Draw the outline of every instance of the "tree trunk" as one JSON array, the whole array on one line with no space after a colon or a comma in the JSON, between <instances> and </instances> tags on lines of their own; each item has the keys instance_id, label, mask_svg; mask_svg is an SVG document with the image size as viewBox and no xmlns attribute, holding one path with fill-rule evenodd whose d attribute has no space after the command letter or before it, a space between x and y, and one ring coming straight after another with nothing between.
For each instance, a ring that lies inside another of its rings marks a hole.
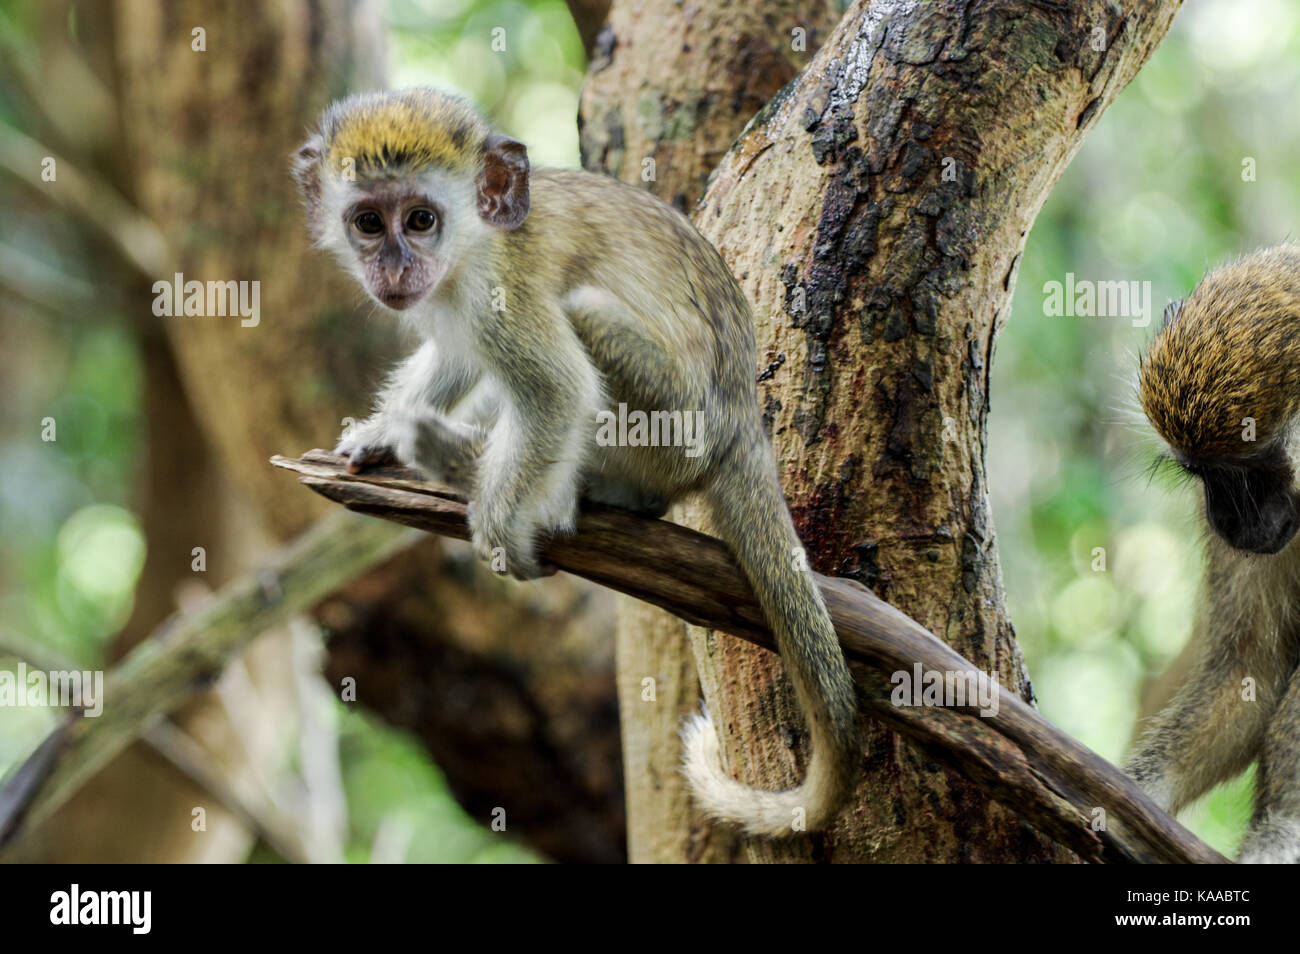
<instances>
[{"instance_id":1,"label":"tree trunk","mask_svg":"<svg viewBox=\"0 0 1300 954\"><path fill-rule=\"evenodd\" d=\"M760 396L784 477L784 487L812 566L868 585L1027 700L1033 695L1006 613L985 484L984 456L988 369L997 330L1008 314L1017 263L1034 216L1091 125L1146 60L1165 33L1179 4L1146 2L1123 12L1100 0L1060 6L1007 1L972 5L856 2L802 74L771 101L720 163L696 220L727 259L756 309ZM891 732L872 725L855 803L827 835L781 843L743 838L744 855L754 861L1031 861L1069 857L960 776L931 762ZM807 764L802 721L775 656L725 636L702 631L691 635L706 700L723 732L724 756L738 779L765 788L788 788ZM678 816L676 845L689 845L689 817Z\"/></svg>"},{"instance_id":2,"label":"tree trunk","mask_svg":"<svg viewBox=\"0 0 1300 954\"><path fill-rule=\"evenodd\" d=\"M584 167L638 184L689 213L703 194L708 175L754 113L802 69L838 19L831 3L796 4L793 0L713 0L684 7L673 0L614 4L583 92L579 119ZM712 825L691 807L680 771L679 726L699 705L700 689L685 622L657 608L626 597L619 599L617 646L619 707L622 729L629 859L635 862L717 862L736 859L736 840L728 829ZM668 518L687 523L687 510L679 506ZM801 30L804 43L791 43L796 30ZM649 693L645 679L655 680Z\"/></svg>"}]
</instances>

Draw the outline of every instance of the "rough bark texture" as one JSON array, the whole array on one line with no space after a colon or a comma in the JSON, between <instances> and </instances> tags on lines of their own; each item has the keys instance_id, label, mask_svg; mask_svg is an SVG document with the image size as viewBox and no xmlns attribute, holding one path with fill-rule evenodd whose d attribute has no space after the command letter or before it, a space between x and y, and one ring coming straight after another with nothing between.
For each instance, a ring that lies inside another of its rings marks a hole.
<instances>
[{"instance_id":1,"label":"rough bark texture","mask_svg":"<svg viewBox=\"0 0 1300 954\"><path fill-rule=\"evenodd\" d=\"M756 307L760 347L756 370L790 499L813 566L869 584L1029 700L1033 698L1005 611L983 480L988 370L996 329L1008 312L1016 265L1031 221L1087 130L1161 39L1179 5L1144 3L1127 14L1102 2L1076 4L856 3L802 77L781 91L724 161L697 222L722 249ZM755 38L725 5L615 4L597 49L582 108L584 164L636 181L646 156L656 158L657 193L685 208L726 142L720 86L765 100L770 91L735 82L737 68L761 83L774 72L753 71ZM747 845L751 860L1026 860L1061 857L962 782L878 726L872 728L857 811L833 835L793 846ZM696 823L678 809L680 788L653 784L673 762L677 712L639 704L637 673L683 673L679 627L635 619L650 647L627 625L620 635L620 692L644 760L625 739L633 859L688 860L698 856ZM803 768L800 741L772 729L802 725L773 657L733 640L701 635L695 638L709 703L722 718L731 762L740 778L771 788L789 786ZM760 43L787 44L790 32L778 3L751 19ZM669 703L689 710L688 674L672 684ZM637 850L638 819L654 821L645 852Z\"/></svg>"},{"instance_id":2,"label":"rough bark texture","mask_svg":"<svg viewBox=\"0 0 1300 954\"><path fill-rule=\"evenodd\" d=\"M688 214L703 194L707 178L750 118L805 66L837 21L833 0L800 3L795 0L709 0L688 4L667 0L615 2L592 57L580 109L580 142L584 167L640 184Z\"/></svg>"},{"instance_id":3,"label":"rough bark texture","mask_svg":"<svg viewBox=\"0 0 1300 954\"><path fill-rule=\"evenodd\" d=\"M866 584L1028 701L1033 695L1005 608L985 485L984 449L989 365L996 331L1008 314L1017 264L1034 217L1088 129L1159 44L1179 4L1141 2L1124 11L1107 3L924 3L899 1L855 4L800 79L771 102L728 155L711 184L700 222L732 266L757 309L761 394L795 518L814 568ZM856 805L827 836L783 845L749 842L751 859L793 861L1023 861L1059 859L1059 852L962 779L873 724ZM738 777L762 787L788 787L805 764L801 737L772 730L801 724L776 659L733 640L709 634L696 641L707 701L725 728L725 754Z\"/></svg>"},{"instance_id":4,"label":"rough bark texture","mask_svg":"<svg viewBox=\"0 0 1300 954\"><path fill-rule=\"evenodd\" d=\"M712 0L684 6L674 0L616 1L593 54L579 112L584 167L636 183L687 212L701 199L708 175L753 114L804 66L839 18L830 2L796 4L793 0ZM634 862L717 862L738 860L732 831L709 823L691 806L680 771L679 726L699 706L700 688L683 621L645 602L619 599L617 655L619 706L622 731L629 859ZM683 521L686 510L677 508L671 518Z\"/></svg>"}]
</instances>

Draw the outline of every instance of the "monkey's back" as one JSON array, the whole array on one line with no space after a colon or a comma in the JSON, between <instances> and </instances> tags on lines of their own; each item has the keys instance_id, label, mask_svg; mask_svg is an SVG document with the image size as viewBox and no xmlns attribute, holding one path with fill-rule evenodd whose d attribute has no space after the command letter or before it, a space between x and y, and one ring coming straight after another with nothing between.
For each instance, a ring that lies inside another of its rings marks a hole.
<instances>
[{"instance_id":1,"label":"monkey's back","mask_svg":"<svg viewBox=\"0 0 1300 954\"><path fill-rule=\"evenodd\" d=\"M742 379L753 380L756 351L749 308L743 293L718 252L679 212L649 193L606 176L575 170L535 170L532 177L532 209L524 226L515 233L515 240L530 244L531 234L550 234L549 248L557 247L554 236L568 236L557 244L563 251L560 261L537 264L560 270L563 287L595 286L615 296L638 318L641 333L684 362L703 381L720 374L738 376L726 384L737 387Z\"/></svg>"},{"instance_id":2,"label":"monkey's back","mask_svg":"<svg viewBox=\"0 0 1300 954\"><path fill-rule=\"evenodd\" d=\"M514 247L514 257L538 278L537 288L593 289L614 299L619 308L570 311L569 320L605 380L609 409L696 413L704 423L704 452L697 457L663 453L659 447L602 448L594 464L614 480L623 472L658 476L661 490L670 497L700 483L720 456L714 451L735 441L742 433L749 439L760 433L756 382L756 347L750 310L742 292L717 250L678 211L648 193L605 176L580 171L534 170L531 180L531 209L525 224L505 237ZM530 279L514 277L526 290Z\"/></svg>"}]
</instances>

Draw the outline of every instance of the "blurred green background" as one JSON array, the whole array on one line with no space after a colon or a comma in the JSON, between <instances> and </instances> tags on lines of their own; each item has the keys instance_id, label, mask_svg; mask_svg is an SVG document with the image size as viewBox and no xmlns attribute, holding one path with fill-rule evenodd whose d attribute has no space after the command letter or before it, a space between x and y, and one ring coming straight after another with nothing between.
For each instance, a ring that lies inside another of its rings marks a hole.
<instances>
[{"instance_id":1,"label":"blurred green background","mask_svg":"<svg viewBox=\"0 0 1300 954\"><path fill-rule=\"evenodd\" d=\"M1162 48L1092 132L1036 221L1021 264L1012 317L1002 332L993 368L988 463L1003 571L1011 611L1043 714L1109 759L1120 760L1131 739L1141 688L1173 660L1189 635L1202 561L1194 489L1148 479L1147 464L1157 448L1146 439L1132 396L1136 359L1167 301L1185 295L1209 264L1291 235L1300 208L1294 159L1300 147L1295 91L1300 85L1300 6L1285 0L1198 0L1183 11ZM107 638L126 620L143 555L143 537L127 502L141 434L140 357L114 317L89 310L81 326L14 327L15 315L0 324L25 342L23 355L3 347L5 476L0 486L0 636L10 646L46 647L89 667L98 663ZM432 83L464 92L528 146L536 164L577 166L576 101L586 62L567 9L561 1L397 0L388 9L393 83ZM351 818L350 859L363 861L398 844L408 860L526 860L532 855L472 823L455 804L419 744L340 704L342 759ZM1137 328L1127 319L1047 317L1043 286L1069 273L1080 279L1150 281L1153 327ZM1249 814L1250 780L1226 784L1183 814L1183 820L1220 850L1233 851ZM4 709L0 711L0 773L26 754L53 720L40 710ZM33 449L31 427L48 413L61 423L55 451ZM492 27L508 27L508 55L489 55ZM1254 159L1255 181L1243 181L1243 160ZM1097 547L1105 549L1105 571L1092 568Z\"/></svg>"}]
</instances>

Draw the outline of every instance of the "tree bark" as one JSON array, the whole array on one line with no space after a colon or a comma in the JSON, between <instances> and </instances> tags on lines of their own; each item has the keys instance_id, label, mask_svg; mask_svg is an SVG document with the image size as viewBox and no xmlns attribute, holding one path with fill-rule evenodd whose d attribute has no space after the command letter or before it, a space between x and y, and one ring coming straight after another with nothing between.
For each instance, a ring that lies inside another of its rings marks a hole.
<instances>
[{"instance_id":1,"label":"tree bark","mask_svg":"<svg viewBox=\"0 0 1300 954\"><path fill-rule=\"evenodd\" d=\"M831 2L797 3L792 0L706 0L685 7L673 0L615 3L591 63L580 106L580 139L584 167L638 184L688 213L702 196L708 176L752 115L803 67L839 18ZM680 770L680 724L699 707L700 687L684 621L649 604L620 597L616 640L620 721L622 731L629 859L634 862L719 862L736 860L736 840L729 828L712 825L691 805ZM688 511L679 507L669 517L684 523Z\"/></svg>"},{"instance_id":2,"label":"tree bark","mask_svg":"<svg viewBox=\"0 0 1300 954\"><path fill-rule=\"evenodd\" d=\"M1010 1L961 6L901 2L855 3L800 77L771 100L719 165L696 221L727 259L754 305L760 344L755 366L786 489L812 567L871 587L1029 702L1032 692L1005 608L985 485L984 453L989 362L997 329L1008 315L1017 262L1036 213L1087 131L1162 39L1179 4L1146 2L1122 11L1106 3L1044 4ZM745 840L746 856L756 861L1014 861L1062 859L1060 852L962 779L873 723L855 805L827 835L789 843ZM766 788L787 788L801 775L806 759L802 734L773 730L803 725L774 657L730 638L703 632L693 637L706 700L724 730L725 757L739 779Z\"/></svg>"}]
</instances>

